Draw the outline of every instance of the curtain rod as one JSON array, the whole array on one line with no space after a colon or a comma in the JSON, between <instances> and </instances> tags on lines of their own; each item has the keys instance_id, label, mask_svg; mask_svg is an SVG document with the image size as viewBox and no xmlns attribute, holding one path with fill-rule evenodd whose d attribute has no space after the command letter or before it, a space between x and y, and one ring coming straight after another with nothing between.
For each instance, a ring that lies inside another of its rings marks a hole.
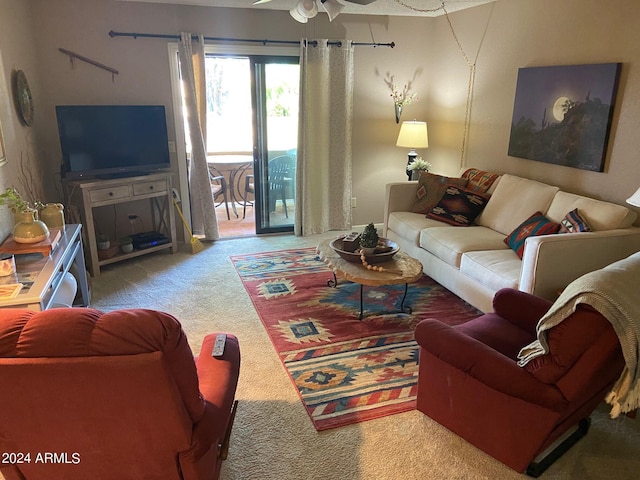
<instances>
[{"instance_id":1,"label":"curtain rod","mask_svg":"<svg viewBox=\"0 0 640 480\"><path fill-rule=\"evenodd\" d=\"M254 43L260 43L264 45L269 44L280 44L299 45L300 41L274 40L262 39L264 40L254 39L242 39L218 37L209 37L205 36L203 40L213 42L231 42ZM140 33L122 32L117 32L112 30L108 32L110 37L133 37L134 39L141 38L158 38L179 40L181 35L161 34ZM385 43L373 43L353 42L352 46L362 46L385 47L395 48L395 42ZM329 45L343 46L341 41L330 41ZM317 41L310 41L309 44L317 47ZM198 40L198 35L193 34L192 37L193 40Z\"/></svg>"}]
</instances>

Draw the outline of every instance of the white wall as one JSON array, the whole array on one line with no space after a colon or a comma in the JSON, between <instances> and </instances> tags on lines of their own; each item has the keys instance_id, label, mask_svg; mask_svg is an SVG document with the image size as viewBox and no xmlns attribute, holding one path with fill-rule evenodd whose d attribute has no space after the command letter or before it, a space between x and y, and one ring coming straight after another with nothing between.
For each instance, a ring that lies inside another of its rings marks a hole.
<instances>
[{"instance_id":1,"label":"white wall","mask_svg":"<svg viewBox=\"0 0 640 480\"><path fill-rule=\"evenodd\" d=\"M0 192L9 187L15 187L25 198L29 197L29 186L35 185L34 190L40 190L40 172L48 157L37 148L41 122L39 70L35 54L36 50L31 33L32 26L31 9L29 3L13 0L0 0L0 126L2 130L8 163L0 168ZM33 127L28 127L22 124L18 116L13 97L12 82L16 70L24 71L34 98L35 110ZM13 226L13 218L7 207L0 207L0 242L10 233ZM41 198L40 192L36 191L34 195Z\"/></svg>"},{"instance_id":2,"label":"white wall","mask_svg":"<svg viewBox=\"0 0 640 480\"><path fill-rule=\"evenodd\" d=\"M640 109L640 25L636 0L616 0L605 2L574 0L499 0L494 4L476 8L450 16L462 44L473 56L479 50L466 160L468 165L520 175L557 185L567 190L622 204L640 185L640 174L637 167L640 145L637 129ZM509 157L507 153L518 67L622 62L622 72L604 172L600 173ZM451 125L458 136L461 122L464 117L459 108L453 112L446 99L456 96L461 97L467 85L466 70L455 45L447 36L449 29L445 19L438 19L436 53L436 63L439 68L430 91L429 115L434 136L433 154L439 157L440 165L456 163L458 156L453 144L438 144L440 136L448 137L447 130Z\"/></svg>"}]
</instances>

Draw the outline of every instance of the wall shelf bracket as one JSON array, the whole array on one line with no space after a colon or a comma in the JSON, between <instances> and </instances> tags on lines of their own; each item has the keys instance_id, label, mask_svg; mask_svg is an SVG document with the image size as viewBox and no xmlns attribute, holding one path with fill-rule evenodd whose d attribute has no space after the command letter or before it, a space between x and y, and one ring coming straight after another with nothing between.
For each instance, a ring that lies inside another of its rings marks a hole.
<instances>
[{"instance_id":1,"label":"wall shelf bracket","mask_svg":"<svg viewBox=\"0 0 640 480\"><path fill-rule=\"evenodd\" d=\"M119 74L119 71L113 68L108 66L89 58L79 54L63 48L59 48L59 51L69 56L72 67L75 66L75 61L76 59L84 62L109 72L112 74L112 81L115 81L115 75Z\"/></svg>"}]
</instances>

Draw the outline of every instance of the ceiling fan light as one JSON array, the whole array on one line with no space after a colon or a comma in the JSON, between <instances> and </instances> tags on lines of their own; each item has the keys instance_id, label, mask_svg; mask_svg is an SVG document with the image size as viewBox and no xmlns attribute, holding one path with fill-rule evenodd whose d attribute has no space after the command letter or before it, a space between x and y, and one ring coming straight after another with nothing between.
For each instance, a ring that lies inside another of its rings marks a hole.
<instances>
[{"instance_id":1,"label":"ceiling fan light","mask_svg":"<svg viewBox=\"0 0 640 480\"><path fill-rule=\"evenodd\" d=\"M345 7L336 1L338 0L321 0L322 4L324 7L328 15L330 21L333 21L343 9Z\"/></svg>"},{"instance_id":2,"label":"ceiling fan light","mask_svg":"<svg viewBox=\"0 0 640 480\"><path fill-rule=\"evenodd\" d=\"M298 12L297 7L295 7L290 10L290 15L297 21L301 23L306 23L308 22L308 18L303 16Z\"/></svg>"},{"instance_id":3,"label":"ceiling fan light","mask_svg":"<svg viewBox=\"0 0 640 480\"><path fill-rule=\"evenodd\" d=\"M296 6L290 10L291 16L297 21L301 23L307 23L308 19L316 16L318 12L317 6L314 0L299 0Z\"/></svg>"}]
</instances>

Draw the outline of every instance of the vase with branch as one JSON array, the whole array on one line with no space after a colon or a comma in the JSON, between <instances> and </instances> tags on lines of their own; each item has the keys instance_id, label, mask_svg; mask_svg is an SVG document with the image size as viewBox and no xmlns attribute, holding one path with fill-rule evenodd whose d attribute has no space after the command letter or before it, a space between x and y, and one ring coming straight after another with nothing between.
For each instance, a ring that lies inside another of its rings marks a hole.
<instances>
[{"instance_id":1,"label":"vase with branch","mask_svg":"<svg viewBox=\"0 0 640 480\"><path fill-rule=\"evenodd\" d=\"M396 123L400 122L401 115L404 107L418 100L417 93L410 93L412 86L412 81L407 82L400 90L395 84L395 76L388 73L385 78L385 82L391 91L390 95L394 102Z\"/></svg>"},{"instance_id":2,"label":"vase with branch","mask_svg":"<svg viewBox=\"0 0 640 480\"><path fill-rule=\"evenodd\" d=\"M31 210L40 210L44 205L39 200L35 200L33 204L29 201L25 200L20 193L15 187L8 187L0 196L0 205L6 205L13 212L15 221L20 221L23 212Z\"/></svg>"}]
</instances>

